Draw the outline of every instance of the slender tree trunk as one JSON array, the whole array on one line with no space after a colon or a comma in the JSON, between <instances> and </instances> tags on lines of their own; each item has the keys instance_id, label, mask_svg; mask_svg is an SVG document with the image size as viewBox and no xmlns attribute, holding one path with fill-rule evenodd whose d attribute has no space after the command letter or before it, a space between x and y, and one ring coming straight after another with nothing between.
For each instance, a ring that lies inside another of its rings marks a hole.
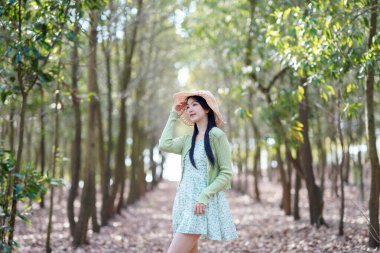
<instances>
[{"instance_id":1,"label":"slender tree trunk","mask_svg":"<svg viewBox=\"0 0 380 253\"><path fill-rule=\"evenodd\" d=\"M260 197L259 182L260 175L259 170L260 172L261 156L261 136L260 132L253 119L251 118L250 122L252 127L256 146L255 144L254 163L253 168L254 182L254 186L255 200L259 202L261 201ZM252 101L253 96L253 92L250 91L250 101ZM253 108L250 109L253 110Z\"/></svg>"},{"instance_id":2,"label":"slender tree trunk","mask_svg":"<svg viewBox=\"0 0 380 253\"><path fill-rule=\"evenodd\" d=\"M137 201L141 193L140 192L140 188L138 185L139 180L138 179L138 174L139 166L141 165L139 161L140 151L140 142L144 140L139 140L139 130L140 132L138 121L138 113L135 113L132 120L132 128L133 138L131 158L131 167L130 182L129 193L127 201L127 205L133 204L136 200Z\"/></svg>"},{"instance_id":3,"label":"slender tree trunk","mask_svg":"<svg viewBox=\"0 0 380 253\"><path fill-rule=\"evenodd\" d=\"M157 175L157 171L156 169L157 165L155 161L154 160L154 149L156 142L155 138L154 137L152 131L151 134L149 149L149 153L150 167L152 175L152 179L151 186L152 184L151 190L152 190L157 186L158 182Z\"/></svg>"},{"instance_id":4,"label":"slender tree trunk","mask_svg":"<svg viewBox=\"0 0 380 253\"><path fill-rule=\"evenodd\" d=\"M20 116L20 121L18 139L19 137L18 143L18 147L14 172L16 173L20 173L21 169L21 161L23 149L23 141L25 121L25 116L27 104L27 94L23 90L22 95L22 102ZM8 238L8 243L9 247L13 248L13 236L15 229L15 221L17 210L17 198L13 198L12 202L11 203L11 212L9 226L10 228ZM14 177L14 179L13 184L10 179L10 189L14 189L13 190L12 196L15 196L17 194L16 189L17 188L12 186L19 184L19 179L18 177ZM21 69L19 69L19 78L21 78ZM24 85L20 85L22 90L23 88L24 90ZM21 83L23 81L20 79L19 79Z\"/></svg>"},{"instance_id":5,"label":"slender tree trunk","mask_svg":"<svg viewBox=\"0 0 380 253\"><path fill-rule=\"evenodd\" d=\"M276 154L278 165L278 169L280 173L282 188L283 189L282 196L281 207L284 211L286 215L291 215L291 194L288 181L289 179L284 167L284 163L282 158L281 155L280 147L276 147Z\"/></svg>"},{"instance_id":6,"label":"slender tree trunk","mask_svg":"<svg viewBox=\"0 0 380 253\"><path fill-rule=\"evenodd\" d=\"M75 35L74 44L72 50L72 66L71 70L72 90L72 105L74 113L74 123L75 135L72 144L71 175L71 184L68 196L67 203L67 212L70 229L71 236L74 237L75 233L75 227L76 225L74 207L74 201L78 194L78 187L80 175L81 163L81 149L82 127L81 117L80 100L78 96L78 84L79 62L79 56L78 49L79 45L78 38L80 29L79 24L79 16L80 10L79 1L76 1L76 17L74 27L75 25Z\"/></svg>"},{"instance_id":7,"label":"slender tree trunk","mask_svg":"<svg viewBox=\"0 0 380 253\"><path fill-rule=\"evenodd\" d=\"M293 214L294 220L298 220L300 219L299 206L299 193L301 186L301 177L299 173L295 173L295 191L293 205ZM298 149L297 151L297 155L296 160L298 164L299 162L299 153L300 153Z\"/></svg>"},{"instance_id":8,"label":"slender tree trunk","mask_svg":"<svg viewBox=\"0 0 380 253\"><path fill-rule=\"evenodd\" d=\"M359 186L360 198L361 202L364 202L365 198L364 191L364 186L363 169L361 153L361 150L359 150L358 155L358 161L359 179Z\"/></svg>"},{"instance_id":9,"label":"slender tree trunk","mask_svg":"<svg viewBox=\"0 0 380 253\"><path fill-rule=\"evenodd\" d=\"M318 138L317 139L319 162L319 175L322 194L324 192L325 186L324 188L325 183L325 179L326 161L326 154L325 139L324 134L322 130L321 116L319 114L317 117L317 125L316 123L317 129L317 133Z\"/></svg>"},{"instance_id":10,"label":"slender tree trunk","mask_svg":"<svg viewBox=\"0 0 380 253\"><path fill-rule=\"evenodd\" d=\"M369 229L369 240L368 245L372 248L380 247L379 226L379 206L380 168L379 159L376 146L376 133L375 118L374 114L375 110L374 105L374 93L375 73L374 66L375 62L368 65L368 69L366 85L366 94L367 116L368 147L371 167L371 184L370 188L369 211L370 224ZM376 33L378 2L377 0L371 0L370 6L371 10L370 27L368 41L368 51L372 48L373 39Z\"/></svg>"},{"instance_id":11,"label":"slender tree trunk","mask_svg":"<svg viewBox=\"0 0 380 253\"><path fill-rule=\"evenodd\" d=\"M59 112L61 104L60 97L60 72L58 71L57 80L57 88L55 94L55 119L54 142L52 159L53 163L51 176L54 178L56 177L56 171L58 156L59 148L60 126L59 128L60 121ZM52 251L51 244L50 239L51 241L52 223L52 218L54 207L54 187L52 184L50 187L50 201L48 219L47 234L45 246L46 253L51 253ZM62 59L60 59L58 66L58 70L61 70L62 63ZM61 44L58 51L58 55L61 56L62 48Z\"/></svg>"},{"instance_id":12,"label":"slender tree trunk","mask_svg":"<svg viewBox=\"0 0 380 253\"><path fill-rule=\"evenodd\" d=\"M124 45L125 49L124 60L124 66L122 78L120 80L120 91L121 97L120 106L119 113L120 111L119 132L117 146L116 157L115 161L116 163L115 168L114 183L112 187L111 192L109 199L109 203L107 211L109 218L114 214L114 209L115 201L117 193L121 188L122 181L120 180L123 176L125 168L125 143L127 132L127 118L126 111L127 89L130 82L132 70L132 61L133 57L137 39L137 35L140 18L142 10L143 0L139 0L138 3L136 21L133 27L130 41L125 40Z\"/></svg>"},{"instance_id":13,"label":"slender tree trunk","mask_svg":"<svg viewBox=\"0 0 380 253\"><path fill-rule=\"evenodd\" d=\"M139 198L143 197L146 194L147 190L146 174L145 170L144 155L144 150L147 145L147 140L146 138L147 134L144 127L146 125L147 119L146 114L147 116L147 108L145 108L144 109L140 102L139 108L143 108L143 109L144 111L144 117L138 119L139 133L139 140L143 140L140 142L138 160L139 164L138 169L138 185L140 189L139 191L140 193ZM143 87L141 91L140 90L141 98L139 101L142 102L142 97L144 93L145 95L145 85L139 87Z\"/></svg>"},{"instance_id":14,"label":"slender tree trunk","mask_svg":"<svg viewBox=\"0 0 380 253\"><path fill-rule=\"evenodd\" d=\"M245 147L244 166L244 178L245 176L244 185L244 193L248 193L249 190L248 185L248 181L250 173L249 174L249 169L248 162L250 150L249 145L249 135L248 126L246 122L245 121L244 131Z\"/></svg>"},{"instance_id":15,"label":"slender tree trunk","mask_svg":"<svg viewBox=\"0 0 380 253\"><path fill-rule=\"evenodd\" d=\"M259 146L257 146L255 151L254 160L253 174L254 178L253 177L254 182L254 186L255 200L259 202L261 201L260 195L259 184L259 179L260 175L259 171L261 151L261 147Z\"/></svg>"},{"instance_id":16,"label":"slender tree trunk","mask_svg":"<svg viewBox=\"0 0 380 253\"><path fill-rule=\"evenodd\" d=\"M20 60L17 67L17 78L22 98L18 138L18 144L16 157L16 161L14 171L16 173L20 173L21 169L21 162L23 150L24 131L25 125L25 115L26 111L28 94L24 83L23 76L22 64ZM14 177L14 181L12 185L12 180L10 180L10 189L14 189L12 194L13 198L11 202L11 210L9 224L8 244L12 252L13 246L13 237L15 229L15 221L17 210L17 198L15 198L17 191L16 187L12 187L20 182L18 177ZM21 43L22 39L22 5L22 1L18 0L18 21L17 26L18 38L18 42Z\"/></svg>"},{"instance_id":17,"label":"slender tree trunk","mask_svg":"<svg viewBox=\"0 0 380 253\"><path fill-rule=\"evenodd\" d=\"M237 177L238 178L237 187L238 191L242 193L243 192L242 188L242 182L243 172L242 174L243 167L242 169L243 165L241 154L241 146L239 145L237 149L237 155L236 153L237 161L238 172Z\"/></svg>"},{"instance_id":18,"label":"slender tree trunk","mask_svg":"<svg viewBox=\"0 0 380 253\"><path fill-rule=\"evenodd\" d=\"M104 45L103 50L106 64L107 86L107 101L108 105L107 112L107 135L108 141L107 146L108 146L107 150L106 161L105 167L101 178L104 178L102 188L102 199L101 218L101 222L102 226L107 225L109 218L107 214L107 206L109 203L109 192L110 188L111 168L111 156L113 148L112 131L113 124L112 115L113 108L112 93L112 86L111 71L112 73L111 64L111 43L113 38L113 34L111 30L111 24L113 15L115 9L112 0L109 0L110 17L107 23L107 30L109 34L108 40L102 44Z\"/></svg>"},{"instance_id":19,"label":"slender tree trunk","mask_svg":"<svg viewBox=\"0 0 380 253\"><path fill-rule=\"evenodd\" d=\"M10 132L9 137L10 151L13 153L15 149L14 144L14 139L15 126L14 128L15 122L14 123L15 119L14 117L15 113L15 106L12 104L11 103L10 109L9 120L9 124Z\"/></svg>"},{"instance_id":20,"label":"slender tree trunk","mask_svg":"<svg viewBox=\"0 0 380 253\"><path fill-rule=\"evenodd\" d=\"M359 149L358 156L358 161L359 179L359 187L361 202L364 202L365 198L364 189L364 173L363 164L364 162L362 158L362 154L361 149ZM360 144L363 142L361 141L366 134L365 131L366 128L365 123L365 113L361 113L362 117L359 117L358 120L357 143Z\"/></svg>"},{"instance_id":21,"label":"slender tree trunk","mask_svg":"<svg viewBox=\"0 0 380 253\"><path fill-rule=\"evenodd\" d=\"M159 181L162 181L163 179L164 166L166 158L162 153L163 152L159 151L159 154L161 158L160 168Z\"/></svg>"},{"instance_id":22,"label":"slender tree trunk","mask_svg":"<svg viewBox=\"0 0 380 253\"><path fill-rule=\"evenodd\" d=\"M338 234L343 236L344 232L344 217L345 205L344 184L345 182L343 174L343 169L345 162L345 157L346 153L345 152L345 148L342 131L341 126L341 93L339 90L338 107L338 117L337 126L340 144L341 146L342 157L339 165L340 185L341 200L340 215L339 230Z\"/></svg>"},{"instance_id":23,"label":"slender tree trunk","mask_svg":"<svg viewBox=\"0 0 380 253\"><path fill-rule=\"evenodd\" d=\"M40 126L41 130L40 137L40 161L41 171L41 175L45 175L45 159L46 159L45 155L46 151L45 138L45 123L44 119L45 117L44 99L44 91L42 88L42 86L40 86L40 92L42 104L40 110ZM44 195L42 192L40 195L41 198L40 207L43 208L45 207L44 196Z\"/></svg>"},{"instance_id":24,"label":"slender tree trunk","mask_svg":"<svg viewBox=\"0 0 380 253\"><path fill-rule=\"evenodd\" d=\"M34 120L31 120L27 126L29 127L26 130L26 145L27 149L26 150L26 154L25 161L30 162L32 161L32 151L31 153L32 147L32 137L33 137L32 133L32 129L34 129ZM32 112L30 116L30 118L34 118L34 113Z\"/></svg>"},{"instance_id":25,"label":"slender tree trunk","mask_svg":"<svg viewBox=\"0 0 380 253\"><path fill-rule=\"evenodd\" d=\"M322 193L320 187L316 185L314 175L312 164L312 155L310 142L309 138L308 119L308 97L307 86L304 86L304 99L299 104L299 113L300 121L303 125L303 131L302 129L303 138L303 142L300 146L300 160L301 166L305 180L308 193L309 206L310 216L310 221L313 226L314 223L318 229L322 225L327 225L324 220L323 215L323 198Z\"/></svg>"},{"instance_id":26,"label":"slender tree trunk","mask_svg":"<svg viewBox=\"0 0 380 253\"><path fill-rule=\"evenodd\" d=\"M127 204L132 204L145 194L146 190L145 174L144 169L144 160L143 153L145 145L145 137L144 123L146 112L142 107L142 97L145 92L145 81L141 80L139 85L135 91L135 102L134 104L135 110L132 121L132 130L133 136L132 151L131 156L132 160L131 167L130 186Z\"/></svg>"},{"instance_id":27,"label":"slender tree trunk","mask_svg":"<svg viewBox=\"0 0 380 253\"><path fill-rule=\"evenodd\" d=\"M89 47L90 50L88 62L88 93L95 93L90 98L88 112L88 118L86 146L86 153L84 169L84 173L85 177L84 181L84 185L81 197L81 204L78 222L75 229L75 234L73 243L75 247L86 243L87 237L87 232L89 219L93 215L95 189L95 159L92 158L96 151L96 142L94 126L96 122L96 113L97 107L96 103L97 95L95 92L95 88L97 79L96 68L96 57L97 35L98 14L95 10L90 13L90 24Z\"/></svg>"},{"instance_id":28,"label":"slender tree trunk","mask_svg":"<svg viewBox=\"0 0 380 253\"><path fill-rule=\"evenodd\" d=\"M331 196L338 197L339 197L338 190L338 185L339 167L338 148L335 137L337 136L335 135L334 134L334 139L332 139L332 147L331 151L335 150L334 151L333 153L335 156L335 162L332 162L331 169L332 176L331 177Z\"/></svg>"},{"instance_id":29,"label":"slender tree trunk","mask_svg":"<svg viewBox=\"0 0 380 253\"><path fill-rule=\"evenodd\" d=\"M347 131L346 132L346 136L348 136L347 146L346 146L345 150L345 154L346 160L345 158L344 175L344 179L345 183L349 184L349 180L351 168L351 164L350 151L349 153L351 143L353 143L353 136L352 127L353 121L350 120L348 123Z\"/></svg>"},{"instance_id":30,"label":"slender tree trunk","mask_svg":"<svg viewBox=\"0 0 380 253\"><path fill-rule=\"evenodd\" d=\"M103 123L101 109L101 104L99 96L100 92L96 78L93 85L93 92L98 95L94 101L96 112L96 129L98 144L98 155L99 159L100 175L101 187L102 197L108 198L108 190L109 180L107 181L106 177L109 173L106 167L105 146L104 142ZM93 184L95 188L93 194L93 203L92 224L93 224L92 228L94 232L100 232L100 227L97 221L96 202L96 186L95 179L91 179L93 180ZM94 49L95 51L97 47L96 44Z\"/></svg>"}]
</instances>

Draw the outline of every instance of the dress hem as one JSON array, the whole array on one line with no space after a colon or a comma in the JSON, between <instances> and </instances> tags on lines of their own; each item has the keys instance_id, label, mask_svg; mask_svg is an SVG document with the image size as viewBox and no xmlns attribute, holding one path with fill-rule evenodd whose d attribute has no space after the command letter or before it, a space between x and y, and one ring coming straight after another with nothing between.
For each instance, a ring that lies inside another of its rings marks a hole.
<instances>
[{"instance_id":1,"label":"dress hem","mask_svg":"<svg viewBox=\"0 0 380 253\"><path fill-rule=\"evenodd\" d=\"M238 237L238 236L231 238L211 238L207 236L207 234L200 233L188 232L178 232L178 231L173 233L173 236L178 233L183 234L196 234L201 235L200 239L210 240L215 241L232 241L237 239Z\"/></svg>"}]
</instances>

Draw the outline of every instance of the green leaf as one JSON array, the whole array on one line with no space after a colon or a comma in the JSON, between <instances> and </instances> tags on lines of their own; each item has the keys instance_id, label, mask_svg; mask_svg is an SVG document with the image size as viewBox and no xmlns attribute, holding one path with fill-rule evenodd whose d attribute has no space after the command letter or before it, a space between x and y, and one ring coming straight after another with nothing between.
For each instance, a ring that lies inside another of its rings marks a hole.
<instances>
[{"instance_id":1,"label":"green leaf","mask_svg":"<svg viewBox=\"0 0 380 253\"><path fill-rule=\"evenodd\" d=\"M14 59L13 63L14 61L14 64L18 64L21 60L22 62L23 55L21 51L20 51L15 55Z\"/></svg>"},{"instance_id":2,"label":"green leaf","mask_svg":"<svg viewBox=\"0 0 380 253\"><path fill-rule=\"evenodd\" d=\"M330 85L326 85L325 87L327 91L328 91L333 95L335 95L335 91L333 87Z\"/></svg>"},{"instance_id":3,"label":"green leaf","mask_svg":"<svg viewBox=\"0 0 380 253\"><path fill-rule=\"evenodd\" d=\"M322 91L320 95L322 99L326 102L328 101L328 96L326 92L324 91Z\"/></svg>"},{"instance_id":4,"label":"green leaf","mask_svg":"<svg viewBox=\"0 0 380 253\"><path fill-rule=\"evenodd\" d=\"M346 91L348 94L354 91L356 91L357 86L355 85L357 84L351 83L347 85L346 90Z\"/></svg>"},{"instance_id":5,"label":"green leaf","mask_svg":"<svg viewBox=\"0 0 380 253\"><path fill-rule=\"evenodd\" d=\"M66 33L66 36L69 41L75 41L76 37L76 33L73 31L68 31L70 32Z\"/></svg>"},{"instance_id":6,"label":"green leaf","mask_svg":"<svg viewBox=\"0 0 380 253\"><path fill-rule=\"evenodd\" d=\"M283 12L283 20L285 20L289 15L292 9L290 8L289 8Z\"/></svg>"},{"instance_id":7,"label":"green leaf","mask_svg":"<svg viewBox=\"0 0 380 253\"><path fill-rule=\"evenodd\" d=\"M302 86L298 86L297 92L297 96L298 102L301 102L304 98L304 88Z\"/></svg>"},{"instance_id":8,"label":"green leaf","mask_svg":"<svg viewBox=\"0 0 380 253\"><path fill-rule=\"evenodd\" d=\"M42 72L39 72L38 76L40 81L43 82L50 82L54 80L54 77L48 73L45 73L41 71Z\"/></svg>"}]
</instances>

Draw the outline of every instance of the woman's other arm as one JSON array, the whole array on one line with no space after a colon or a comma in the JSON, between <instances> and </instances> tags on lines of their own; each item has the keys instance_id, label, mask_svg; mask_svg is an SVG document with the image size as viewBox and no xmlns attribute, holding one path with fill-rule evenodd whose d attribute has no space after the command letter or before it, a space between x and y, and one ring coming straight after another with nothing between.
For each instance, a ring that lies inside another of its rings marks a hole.
<instances>
[{"instance_id":1,"label":"woman's other arm","mask_svg":"<svg viewBox=\"0 0 380 253\"><path fill-rule=\"evenodd\" d=\"M180 154L182 153L182 148L183 148L186 136L184 136L178 137L173 139L174 126L176 121L180 117L178 113L174 110L173 109L170 113L168 120L159 140L159 149L163 151L171 153Z\"/></svg>"}]
</instances>

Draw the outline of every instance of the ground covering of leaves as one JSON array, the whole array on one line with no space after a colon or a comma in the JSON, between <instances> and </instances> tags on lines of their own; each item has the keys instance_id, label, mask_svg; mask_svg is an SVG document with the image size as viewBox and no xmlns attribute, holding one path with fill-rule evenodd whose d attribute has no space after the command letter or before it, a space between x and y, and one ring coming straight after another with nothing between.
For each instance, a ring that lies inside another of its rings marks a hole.
<instances>
[{"instance_id":1,"label":"ground covering of leaves","mask_svg":"<svg viewBox=\"0 0 380 253\"><path fill-rule=\"evenodd\" d=\"M324 216L330 228L323 227L318 229L309 225L307 198L305 189L301 189L301 220L295 222L292 216L285 216L278 203L281 198L281 189L279 185L268 182L260 182L262 203L256 202L250 197L231 190L227 191L227 195L239 236L237 240L224 242L200 240L200 253L238 252L240 253L257 252L371 252L376 251L367 247L367 216L368 212L366 203L360 203L355 186L345 187L346 197L345 236L337 236L338 228L340 199L326 194ZM75 249L71 245L71 241L66 213L66 204L60 204L65 202L65 195L62 202L57 201L54 209L52 243L53 252L69 252L82 253L86 252L101 253L120 252L143 253L165 252L172 238L171 229L171 209L178 182L163 181L154 191L148 193L142 200L126 209L119 215L112 219L109 225L102 228L99 234L88 232L89 245ZM16 239L21 245L17 252L45 252L44 248L48 213L47 209L35 209L31 215L32 226L18 222L17 227Z\"/></svg>"}]
</instances>

